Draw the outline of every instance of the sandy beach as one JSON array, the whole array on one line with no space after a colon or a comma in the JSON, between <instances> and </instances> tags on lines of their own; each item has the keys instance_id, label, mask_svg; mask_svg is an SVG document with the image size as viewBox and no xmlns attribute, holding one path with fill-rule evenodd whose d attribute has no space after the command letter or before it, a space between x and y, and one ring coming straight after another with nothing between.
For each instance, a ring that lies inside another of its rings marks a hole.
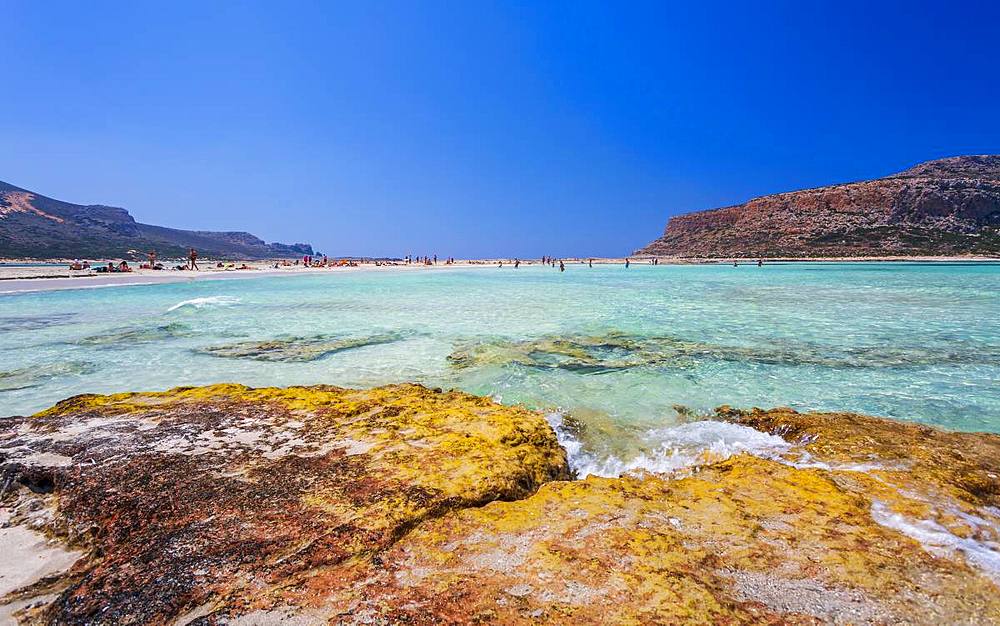
<instances>
[{"instance_id":1,"label":"sandy beach","mask_svg":"<svg viewBox=\"0 0 1000 626\"><path fill-rule=\"evenodd\" d=\"M133 268L130 272L109 274L96 272L92 269L82 270L69 270L69 261L50 260L43 265L37 261L18 259L0 260L0 294L5 294L55 290L155 284L208 280L258 278L263 276L298 275L334 272L383 271L431 271L458 268L496 268L502 263L504 268L511 267L516 259L510 258L456 260L450 264L442 262L431 264L397 262L393 263L365 261L352 265L305 266L301 265L275 266L275 260L240 262L244 269L229 261L224 267L217 267L218 261L207 259L198 271L168 269L156 270ZM791 258L764 259L764 264L806 263L918 262L925 263L1000 262L1000 257L968 256L924 257L887 256L883 257ZM657 265L671 265L752 264L757 260L744 258L704 259L656 257ZM611 258L582 258L562 258L567 267L586 265L589 261L596 265L624 265L627 257ZM628 257L631 265L651 265L654 257ZM524 266L542 265L539 259L521 259L520 264Z\"/></svg>"}]
</instances>

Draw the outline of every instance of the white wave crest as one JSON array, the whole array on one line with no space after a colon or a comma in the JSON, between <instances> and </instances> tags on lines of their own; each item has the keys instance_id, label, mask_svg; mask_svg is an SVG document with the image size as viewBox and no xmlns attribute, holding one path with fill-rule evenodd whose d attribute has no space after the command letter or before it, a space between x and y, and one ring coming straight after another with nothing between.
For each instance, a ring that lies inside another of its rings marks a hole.
<instances>
[{"instance_id":1,"label":"white wave crest","mask_svg":"<svg viewBox=\"0 0 1000 626\"><path fill-rule=\"evenodd\" d=\"M791 449L791 444L779 437L736 424L708 420L651 430L646 433L644 451L625 461L612 455L601 457L585 449L583 443L563 427L562 414L552 413L546 417L554 429L561 445L566 449L570 465L581 479L589 475L611 477L637 472L668 473L726 459L736 454L747 453L766 458L777 458Z\"/></svg>"},{"instance_id":2,"label":"white wave crest","mask_svg":"<svg viewBox=\"0 0 1000 626\"><path fill-rule=\"evenodd\" d=\"M181 308L190 307L195 309L199 309L208 307L225 306L232 306L240 302L239 298L228 296L213 296L209 297L196 298L180 302L167 309L167 312L171 312Z\"/></svg>"}]
</instances>

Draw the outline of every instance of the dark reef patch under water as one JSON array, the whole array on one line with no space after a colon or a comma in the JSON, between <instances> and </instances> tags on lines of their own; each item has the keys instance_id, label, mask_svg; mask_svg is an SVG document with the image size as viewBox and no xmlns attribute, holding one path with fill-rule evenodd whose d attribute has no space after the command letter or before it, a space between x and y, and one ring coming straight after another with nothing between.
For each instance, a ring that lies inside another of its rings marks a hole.
<instances>
[{"instance_id":1,"label":"dark reef patch under water","mask_svg":"<svg viewBox=\"0 0 1000 626\"><path fill-rule=\"evenodd\" d=\"M613 331L602 335L578 335L548 336L526 340L495 340L459 345L447 359L456 368L516 365L541 369L556 369L589 374L597 374L638 367L690 368L703 361L726 361L753 364L826 367L831 368L882 368L915 367L945 364L1000 364L1000 346L971 346L949 343L947 347L878 345L841 349L815 344L792 342L754 347L734 346L687 340L669 336L643 337Z\"/></svg>"},{"instance_id":2,"label":"dark reef patch under water","mask_svg":"<svg viewBox=\"0 0 1000 626\"><path fill-rule=\"evenodd\" d=\"M0 332L33 330L69 324L77 320L79 316L75 313L53 313L44 315L10 316L0 317Z\"/></svg>"},{"instance_id":3,"label":"dark reef patch under water","mask_svg":"<svg viewBox=\"0 0 1000 626\"><path fill-rule=\"evenodd\" d=\"M177 338L194 336L196 333L186 324L174 322L173 323L143 326L133 326L110 331L85 337L73 342L79 345L112 347L132 344L153 342Z\"/></svg>"},{"instance_id":4,"label":"dark reef patch under water","mask_svg":"<svg viewBox=\"0 0 1000 626\"><path fill-rule=\"evenodd\" d=\"M5 371L0 371L0 392L11 391L39 386L47 380L60 377L94 373L97 368L93 363L78 361L67 361L58 363L43 365L35 367L28 367Z\"/></svg>"},{"instance_id":5,"label":"dark reef patch under water","mask_svg":"<svg viewBox=\"0 0 1000 626\"><path fill-rule=\"evenodd\" d=\"M280 337L262 341L247 341L200 348L197 352L218 357L277 362L301 362L314 361L335 353L358 348L395 342L405 337L405 333L382 333L372 335L353 337L340 337L325 335Z\"/></svg>"}]
</instances>

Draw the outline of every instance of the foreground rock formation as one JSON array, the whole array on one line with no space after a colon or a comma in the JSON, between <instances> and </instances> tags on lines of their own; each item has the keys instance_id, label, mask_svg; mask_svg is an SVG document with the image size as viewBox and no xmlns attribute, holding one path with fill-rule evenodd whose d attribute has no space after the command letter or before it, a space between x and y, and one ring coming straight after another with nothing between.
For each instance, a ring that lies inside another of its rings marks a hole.
<instances>
[{"instance_id":1,"label":"foreground rock formation","mask_svg":"<svg viewBox=\"0 0 1000 626\"><path fill-rule=\"evenodd\" d=\"M359 392L327 387L252 390L235 384L157 393L74 397L33 418L6 420L3 424L5 499L11 525L24 524L60 538L87 554L62 576L42 579L9 595L15 614L29 622L94 624L165 623L182 615L219 617L270 608L288 595L308 604L308 580L353 558L374 558L420 522L458 508L478 506L492 500L526 497L545 481L569 477L565 454L544 419L532 413L459 393L438 393L412 384Z\"/></svg>"},{"instance_id":2,"label":"foreground rock formation","mask_svg":"<svg viewBox=\"0 0 1000 626\"><path fill-rule=\"evenodd\" d=\"M1000 254L1000 155L956 157L927 162L886 178L765 196L739 205L671 217L663 235L635 254L686 257L830 257L851 256Z\"/></svg>"},{"instance_id":3,"label":"foreground rock formation","mask_svg":"<svg viewBox=\"0 0 1000 626\"><path fill-rule=\"evenodd\" d=\"M263 389L221 385L164 392L73 397L33 417L4 420L0 440L4 477L0 564L1 615L40 624L385 623L887 623L1000 624L1000 436L958 433L850 414L800 414L789 409L738 411L722 407L714 418L781 436L789 445L764 458L743 454L721 459L707 451L696 464L671 474L573 480L554 433L536 413L463 394L403 385L360 391L326 387Z\"/></svg>"}]
</instances>

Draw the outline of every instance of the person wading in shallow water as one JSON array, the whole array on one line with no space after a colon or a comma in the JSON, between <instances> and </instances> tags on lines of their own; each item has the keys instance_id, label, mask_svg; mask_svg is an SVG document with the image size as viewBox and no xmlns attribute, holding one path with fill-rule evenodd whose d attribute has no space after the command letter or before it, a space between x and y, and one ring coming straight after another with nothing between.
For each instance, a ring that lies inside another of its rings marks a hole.
<instances>
[{"instance_id":1,"label":"person wading in shallow water","mask_svg":"<svg viewBox=\"0 0 1000 626\"><path fill-rule=\"evenodd\" d=\"M626 258L625 264L625 268L628 269L630 265L630 259L628 258Z\"/></svg>"},{"instance_id":2,"label":"person wading in shallow water","mask_svg":"<svg viewBox=\"0 0 1000 626\"><path fill-rule=\"evenodd\" d=\"M565 265L563 261L561 260L560 259L559 266L560 272L564 272L565 270Z\"/></svg>"},{"instance_id":3,"label":"person wading in shallow water","mask_svg":"<svg viewBox=\"0 0 1000 626\"><path fill-rule=\"evenodd\" d=\"M192 247L189 251L189 264L191 270L197 270L199 269L196 262L198 256L197 251Z\"/></svg>"}]
</instances>

